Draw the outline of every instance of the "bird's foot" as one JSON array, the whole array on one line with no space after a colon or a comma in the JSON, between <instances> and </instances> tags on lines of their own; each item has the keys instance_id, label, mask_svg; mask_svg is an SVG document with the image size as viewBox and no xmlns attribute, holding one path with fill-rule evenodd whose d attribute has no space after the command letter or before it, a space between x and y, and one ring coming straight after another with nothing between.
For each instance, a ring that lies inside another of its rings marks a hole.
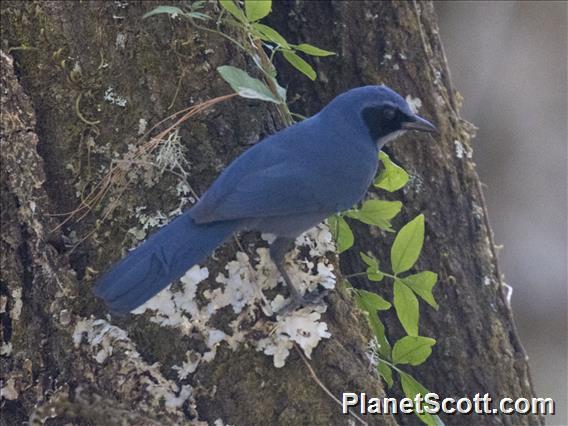
<instances>
[{"instance_id":1,"label":"bird's foot","mask_svg":"<svg viewBox=\"0 0 568 426\"><path fill-rule=\"evenodd\" d=\"M315 305L320 304L329 293L329 289L322 289L324 290L309 293L305 295L302 299L304 302L304 306L309 305Z\"/></svg>"},{"instance_id":2,"label":"bird's foot","mask_svg":"<svg viewBox=\"0 0 568 426\"><path fill-rule=\"evenodd\" d=\"M314 305L320 305L325 297L329 294L329 290L325 289L321 291L315 291L301 296L298 294L291 298L289 303L285 305L277 311L275 313L279 315L284 315L292 312L303 307Z\"/></svg>"}]
</instances>

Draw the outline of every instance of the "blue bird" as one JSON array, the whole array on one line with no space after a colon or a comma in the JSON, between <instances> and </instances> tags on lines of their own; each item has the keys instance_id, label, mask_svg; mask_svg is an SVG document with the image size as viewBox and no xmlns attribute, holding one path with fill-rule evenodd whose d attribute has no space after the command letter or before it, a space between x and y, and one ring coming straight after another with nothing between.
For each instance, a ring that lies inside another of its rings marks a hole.
<instances>
[{"instance_id":1,"label":"blue bird","mask_svg":"<svg viewBox=\"0 0 568 426\"><path fill-rule=\"evenodd\" d=\"M113 312L125 313L138 307L182 275L194 265L202 261L234 233L243 230L253 230L277 235L270 247L270 255L286 283L296 304L303 304L304 300L291 281L284 267L283 257L293 246L296 237L333 214L349 209L362 200L378 169L377 154L384 144L409 130L433 132L435 128L431 123L414 114L404 99L387 87L374 85L356 88L339 95L317 114L268 137L246 151L231 163L205 193L196 205L159 230L117 264L96 283L94 293L104 299Z\"/></svg>"}]
</instances>

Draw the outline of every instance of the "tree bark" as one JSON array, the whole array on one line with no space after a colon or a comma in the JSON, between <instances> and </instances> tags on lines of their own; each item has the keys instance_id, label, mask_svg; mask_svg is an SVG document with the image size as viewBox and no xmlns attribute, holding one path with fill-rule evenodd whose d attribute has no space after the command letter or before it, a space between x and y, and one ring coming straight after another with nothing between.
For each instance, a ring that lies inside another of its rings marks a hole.
<instances>
[{"instance_id":1,"label":"tree bark","mask_svg":"<svg viewBox=\"0 0 568 426\"><path fill-rule=\"evenodd\" d=\"M54 424L180 424L222 421L227 424L346 424L350 419L314 380L301 357L292 351L283 368L274 368L272 359L252 348L254 333L234 349L221 343L213 359L182 380L171 368L184 362L186 351L199 352L203 342L174 328L160 327L144 315L126 318L109 318L105 308L90 292L94 279L134 243L127 231L137 224L136 209L171 211L179 204L175 176L164 174L150 184L140 177L120 199L118 207L106 218L108 202L82 219L57 228L63 214L77 207L81 197L102 179L110 160L138 142L138 126L151 125L192 103L226 94L230 91L214 70L225 63L246 68L246 58L222 37L195 29L182 20L140 18L157 4L117 2L5 2L2 6L2 261L2 424L19 424L25 421ZM421 334L437 338L432 357L411 372L432 392L451 397L489 393L493 397L533 397L526 358L518 339L503 288L479 182L471 156L473 127L459 117L460 97L452 88L431 2L299 2L276 1L268 21L289 40L309 42L337 53L336 57L313 60L320 77L315 83L277 62L295 111L312 115L337 94L355 86L384 83L401 93L422 100L421 115L432 118L441 132L434 139L408 135L387 150L414 177L404 191L390 196L404 202L403 216L397 220L397 227L422 211L427 216L426 240L419 266L439 273L435 294L441 310L421 309ZM234 99L193 118L181 131L190 166L189 185L202 194L224 166L250 145L283 126L271 104ZM402 396L397 388L388 391L371 368L366 355L371 334L348 292L340 290L328 296L329 308L323 316L332 337L321 341L309 361L319 379L336 396L347 390L376 396ZM362 271L358 251L372 251L385 263L391 238L354 224L357 245L340 258L342 275ZM542 424L539 416L478 416L474 418L441 415L445 424ZM211 273L206 285L216 289L214 278L233 257L238 246L230 242L206 263ZM373 425L419 424L415 416L380 416L364 418ZM395 317L385 317L389 337L396 339L402 332ZM215 319L222 330L234 317L224 314ZM354 280L354 286L377 290L364 280ZM245 247L258 241L255 235L244 235ZM87 236L74 250L73 242Z\"/></svg>"}]
</instances>

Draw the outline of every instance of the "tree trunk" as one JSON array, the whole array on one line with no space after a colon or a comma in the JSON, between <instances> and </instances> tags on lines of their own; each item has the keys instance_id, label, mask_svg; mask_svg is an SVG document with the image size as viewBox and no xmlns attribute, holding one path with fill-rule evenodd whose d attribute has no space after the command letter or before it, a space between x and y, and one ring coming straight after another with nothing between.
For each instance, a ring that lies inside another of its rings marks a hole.
<instances>
[{"instance_id":1,"label":"tree trunk","mask_svg":"<svg viewBox=\"0 0 568 426\"><path fill-rule=\"evenodd\" d=\"M219 346L210 344L213 335L156 323L148 313L124 318L108 317L105 307L90 292L95 278L137 241L144 213L173 211L179 204L179 177L132 163L133 184L119 197L113 192L83 218L57 227L64 219L56 215L72 211L108 171L110 160L135 148L144 129L188 105L230 93L214 68L227 64L247 68L244 56L222 37L193 28L187 21L162 17L140 20L156 4L117 2L5 2L2 6L2 290L2 423L12 425L27 421L60 424L178 424L221 419L225 424L346 424L350 419L316 382L300 353L292 350L283 368L274 368L273 359L258 351L260 339L267 339L270 322L257 310L243 324L243 336L228 338L235 315L227 308L209 319L216 330L227 332ZM444 397L490 393L492 397L533 397L525 354L520 346L503 288L479 182L471 156L472 126L459 118L460 98L452 88L431 2L295 2L275 1L268 21L289 40L308 42L337 53L334 57L314 60L320 77L315 83L277 62L277 67L288 88L294 111L312 115L337 94L354 86L382 83L422 101L421 114L434 120L441 133L433 138L407 136L389 149L389 154L413 175L410 185L392 196L405 204L396 228L421 211L427 217L425 248L418 265L440 274L435 293L440 310L422 309L420 333L438 339L431 358L411 373L430 390ZM186 186L201 195L224 166L250 145L283 125L272 104L233 98L191 119L180 132L188 168ZM309 362L318 378L337 397L348 391L401 396L399 389L387 390L370 366L367 354L371 332L348 292L338 289L327 298L328 310L322 317L332 337L320 341ZM362 271L358 251L372 251L385 262L391 241L383 235L355 225L357 246L341 256L340 269L343 275ZM210 276L200 291L219 288L217 277L240 248L229 242L207 264ZM475 424L542 424L539 416L475 416ZM415 416L366 416L370 424L419 424ZM183 377L174 368L196 360L190 356L204 357L196 370ZM389 337L398 338L402 332L395 317L385 316ZM255 234L240 238L251 259L259 240ZM471 417L440 416L446 424L467 424ZM353 285L369 289L377 287L355 279Z\"/></svg>"}]
</instances>

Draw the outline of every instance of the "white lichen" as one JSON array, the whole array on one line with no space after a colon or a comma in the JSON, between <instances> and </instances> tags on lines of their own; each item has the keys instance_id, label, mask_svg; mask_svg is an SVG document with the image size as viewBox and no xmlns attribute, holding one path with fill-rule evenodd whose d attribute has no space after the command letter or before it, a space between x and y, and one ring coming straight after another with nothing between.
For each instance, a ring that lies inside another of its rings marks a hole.
<instances>
[{"instance_id":1,"label":"white lichen","mask_svg":"<svg viewBox=\"0 0 568 426\"><path fill-rule=\"evenodd\" d=\"M173 381L166 379L160 371L159 363L150 364L146 363L125 331L109 323L105 320L91 317L78 320L74 329L73 336L75 347L85 349L99 363L107 362L114 352L121 351L121 357L119 362L121 367L120 373L127 377L136 377L147 394L143 402L157 408L163 404L166 410L170 412L177 412L187 400L192 397L193 390L189 385L179 386Z\"/></svg>"},{"instance_id":2,"label":"white lichen","mask_svg":"<svg viewBox=\"0 0 568 426\"><path fill-rule=\"evenodd\" d=\"M114 105L121 107L125 107L127 103L127 99L116 94L114 91L113 87L108 87L105 92L104 95L104 100Z\"/></svg>"},{"instance_id":3,"label":"white lichen","mask_svg":"<svg viewBox=\"0 0 568 426\"><path fill-rule=\"evenodd\" d=\"M18 321L20 317L23 305L22 298L22 290L20 287L11 289L11 294L13 301L12 306L10 312L10 318L14 321Z\"/></svg>"},{"instance_id":4,"label":"white lichen","mask_svg":"<svg viewBox=\"0 0 568 426\"><path fill-rule=\"evenodd\" d=\"M424 183L423 179L416 173L408 169L410 177L407 185L403 188L403 193L407 194L411 187L413 189L415 193L419 193L423 190Z\"/></svg>"},{"instance_id":5,"label":"white lichen","mask_svg":"<svg viewBox=\"0 0 568 426\"><path fill-rule=\"evenodd\" d=\"M3 383L5 383L0 390L0 398L8 400L15 400L18 398L19 394L15 386L15 382L14 378L10 378Z\"/></svg>"},{"instance_id":6,"label":"white lichen","mask_svg":"<svg viewBox=\"0 0 568 426\"><path fill-rule=\"evenodd\" d=\"M191 374L195 372L202 358L201 354L195 351L186 351L186 361L183 361L182 366L173 366L172 369L176 371L180 380L184 380Z\"/></svg>"},{"instance_id":7,"label":"white lichen","mask_svg":"<svg viewBox=\"0 0 568 426\"><path fill-rule=\"evenodd\" d=\"M8 297L4 295L0 295L0 313L5 313L8 302Z\"/></svg>"},{"instance_id":8,"label":"white lichen","mask_svg":"<svg viewBox=\"0 0 568 426\"><path fill-rule=\"evenodd\" d=\"M369 361L369 371L375 371L380 361L380 356L379 352L380 348L380 345L376 337L373 337L368 343L368 347L365 353Z\"/></svg>"},{"instance_id":9,"label":"white lichen","mask_svg":"<svg viewBox=\"0 0 568 426\"><path fill-rule=\"evenodd\" d=\"M484 211L483 207L474 202L473 201L472 206L473 214L476 218L480 220L482 219L484 215Z\"/></svg>"},{"instance_id":10,"label":"white lichen","mask_svg":"<svg viewBox=\"0 0 568 426\"><path fill-rule=\"evenodd\" d=\"M204 315L198 307L195 298L198 284L205 280L209 275L208 269L199 267L199 265L195 265L180 279L184 285L174 290L167 288L163 290L131 313L136 314L141 314L148 310L154 312L150 320L162 326L178 328L185 335L189 335L193 327L198 326L208 320L210 316Z\"/></svg>"},{"instance_id":11,"label":"white lichen","mask_svg":"<svg viewBox=\"0 0 568 426\"><path fill-rule=\"evenodd\" d=\"M105 320L101 319L81 319L76 325L73 334L73 339L75 347L79 347L85 336L88 344L98 349L94 356L98 363L103 363L108 356L112 355L113 351L113 343L119 341L124 341L128 340L127 334L124 330L112 325Z\"/></svg>"},{"instance_id":12,"label":"white lichen","mask_svg":"<svg viewBox=\"0 0 568 426\"><path fill-rule=\"evenodd\" d=\"M416 97L412 97L411 95L407 95L405 99L410 108L414 114L418 113L423 104L420 98Z\"/></svg>"},{"instance_id":13,"label":"white lichen","mask_svg":"<svg viewBox=\"0 0 568 426\"><path fill-rule=\"evenodd\" d=\"M282 295L278 294L271 302L271 308L273 312L277 312L281 310L288 304L288 300L283 297Z\"/></svg>"},{"instance_id":14,"label":"white lichen","mask_svg":"<svg viewBox=\"0 0 568 426\"><path fill-rule=\"evenodd\" d=\"M334 240L329 228L326 224L321 224L310 229L299 236L296 240L295 244L298 246L308 246L310 249L309 256L323 256L328 252L335 252L336 248Z\"/></svg>"},{"instance_id":15,"label":"white lichen","mask_svg":"<svg viewBox=\"0 0 568 426\"><path fill-rule=\"evenodd\" d=\"M464 156L465 150L463 146L460 141L456 140L454 140L455 150L456 156L458 159L462 159Z\"/></svg>"},{"instance_id":16,"label":"white lichen","mask_svg":"<svg viewBox=\"0 0 568 426\"><path fill-rule=\"evenodd\" d=\"M157 166L161 173L165 171L173 171L178 173L185 177L188 176L190 166L186 158L186 154L187 148L182 144L181 137L179 134L179 129L177 129L173 132L169 133L165 140L161 141L155 161Z\"/></svg>"},{"instance_id":17,"label":"white lichen","mask_svg":"<svg viewBox=\"0 0 568 426\"><path fill-rule=\"evenodd\" d=\"M139 314L150 312L149 320L162 326L175 328L185 335L200 334L207 347L206 351L186 353L187 360L174 368L182 379L193 373L201 362L209 362L215 358L218 346L224 343L234 350L247 339L247 329L243 329L243 323L250 329L250 320L257 315L253 313L260 308L278 311L291 302L280 294L275 295L272 301L267 300L263 292L283 284L283 280L271 259L268 248L261 247L256 249L256 255L252 260L246 253L238 252L234 259L225 264L225 271L216 275L215 281L219 286L203 289L199 304L196 299L199 287L209 276L209 269L194 265L180 280L182 285L169 286L132 313ZM311 306L277 317L276 323L264 321L256 331L267 336L251 343L259 350L274 357L274 364L282 367L294 342L309 356L320 340L329 337L326 324L320 320L324 308L320 306ZM319 286L328 289L334 288L336 280L333 269L325 254L336 249L328 226L323 224L308 231L296 240L297 247L286 257L286 267L290 277L300 292L317 291ZM220 310L228 308L237 318L231 321L227 331L221 331L211 326L210 321ZM309 253L309 259L300 258L300 253Z\"/></svg>"},{"instance_id":18,"label":"white lichen","mask_svg":"<svg viewBox=\"0 0 568 426\"><path fill-rule=\"evenodd\" d=\"M218 274L215 281L224 285L212 291L205 291L204 296L211 301L207 308L211 313L226 306L231 306L235 313L240 313L245 305L253 303L256 299L260 297L260 288L254 281L253 275L254 271L250 266L249 257L244 253L238 252L236 256L236 260L228 263L225 268L228 274Z\"/></svg>"},{"instance_id":19,"label":"white lichen","mask_svg":"<svg viewBox=\"0 0 568 426\"><path fill-rule=\"evenodd\" d=\"M137 133L138 135L142 135L146 132L147 128L148 122L146 119L142 118L140 118L138 124L138 128Z\"/></svg>"},{"instance_id":20,"label":"white lichen","mask_svg":"<svg viewBox=\"0 0 568 426\"><path fill-rule=\"evenodd\" d=\"M115 44L117 49L125 49L126 45L126 43L127 37L125 33L120 32L118 33L117 34Z\"/></svg>"},{"instance_id":21,"label":"white lichen","mask_svg":"<svg viewBox=\"0 0 568 426\"><path fill-rule=\"evenodd\" d=\"M12 352L13 347L11 342L2 342L1 346L0 347L0 355L5 356L9 356Z\"/></svg>"},{"instance_id":22,"label":"white lichen","mask_svg":"<svg viewBox=\"0 0 568 426\"><path fill-rule=\"evenodd\" d=\"M469 159L471 159L473 155L471 149L467 149L459 140L454 140L455 149L456 157L460 159L464 158L464 156Z\"/></svg>"},{"instance_id":23,"label":"white lichen","mask_svg":"<svg viewBox=\"0 0 568 426\"><path fill-rule=\"evenodd\" d=\"M189 194L190 194L191 190L187 182L181 181L180 180L176 186L176 195L181 196L185 196ZM193 202L195 201L194 199Z\"/></svg>"},{"instance_id":24,"label":"white lichen","mask_svg":"<svg viewBox=\"0 0 568 426\"><path fill-rule=\"evenodd\" d=\"M135 215L141 225L143 230L147 231L150 229L152 229L166 225L169 221L168 215L164 214L159 210L151 214L144 213L145 207L140 207L135 209Z\"/></svg>"},{"instance_id":25,"label":"white lichen","mask_svg":"<svg viewBox=\"0 0 568 426\"><path fill-rule=\"evenodd\" d=\"M80 64L77 62L75 62L72 69L71 73L76 74L80 74L82 71Z\"/></svg>"},{"instance_id":26,"label":"white lichen","mask_svg":"<svg viewBox=\"0 0 568 426\"><path fill-rule=\"evenodd\" d=\"M442 82L442 75L441 71L437 70L434 71L434 75L435 77L434 82L436 85L440 85Z\"/></svg>"},{"instance_id":27,"label":"white lichen","mask_svg":"<svg viewBox=\"0 0 568 426\"><path fill-rule=\"evenodd\" d=\"M283 367L291 349L296 342L308 358L311 358L311 354L314 349L322 338L328 338L332 335L327 331L327 323L319 321L322 313L314 311L312 307L306 307L284 316L278 316L278 322L275 331L268 337L257 342L256 347L267 355L273 356L274 366L278 368Z\"/></svg>"},{"instance_id":28,"label":"white lichen","mask_svg":"<svg viewBox=\"0 0 568 426\"><path fill-rule=\"evenodd\" d=\"M369 21L373 21L379 18L379 15L375 13L376 14L371 13L371 11L367 10L365 12L365 19Z\"/></svg>"}]
</instances>

